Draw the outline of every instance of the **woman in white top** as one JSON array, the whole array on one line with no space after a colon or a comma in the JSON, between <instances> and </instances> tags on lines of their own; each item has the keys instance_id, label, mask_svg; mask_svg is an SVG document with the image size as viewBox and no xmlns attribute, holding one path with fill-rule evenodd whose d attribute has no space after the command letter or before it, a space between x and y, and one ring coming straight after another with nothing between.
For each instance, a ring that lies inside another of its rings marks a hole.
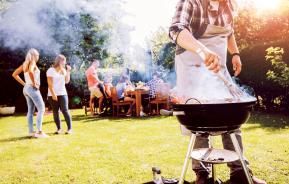
<instances>
[{"instance_id":1,"label":"woman in white top","mask_svg":"<svg viewBox=\"0 0 289 184\"><path fill-rule=\"evenodd\" d=\"M24 86L23 92L27 102L28 110L27 117L28 121L29 135L35 137L40 138L47 137L47 136L42 130L42 125L43 117L45 110L45 105L43 101L43 99L39 90L40 86L40 71L36 64L38 62L39 58L39 54L37 50L35 49L30 49L27 54L24 63L15 70L12 75L18 82ZM36 132L34 131L33 124L33 117L35 109L36 106L38 113L37 112L37 117L36 126L38 131ZM20 76L19 76L23 71L24 75L25 81L22 80Z\"/></svg>"},{"instance_id":2,"label":"woman in white top","mask_svg":"<svg viewBox=\"0 0 289 184\"><path fill-rule=\"evenodd\" d=\"M67 65L66 64L66 57L63 55L58 55L56 58L52 67L48 69L47 73L48 89L48 100L52 108L53 112L54 121L55 121L57 127L57 131L54 133L57 134L61 133L61 124L59 114L59 109L61 110L66 122L68 130L67 130L66 134L71 134L72 132L72 122L71 117L68 106L68 98L66 89L65 84L69 83L70 79L70 75L71 67Z\"/></svg>"}]
</instances>

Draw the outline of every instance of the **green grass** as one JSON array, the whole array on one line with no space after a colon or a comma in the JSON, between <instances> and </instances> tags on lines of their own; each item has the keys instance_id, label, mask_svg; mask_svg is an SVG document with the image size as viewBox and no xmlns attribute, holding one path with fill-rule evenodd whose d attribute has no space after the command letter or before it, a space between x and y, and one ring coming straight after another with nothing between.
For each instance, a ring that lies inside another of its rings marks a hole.
<instances>
[{"instance_id":1,"label":"green grass","mask_svg":"<svg viewBox=\"0 0 289 184\"><path fill-rule=\"evenodd\" d=\"M137 184L147 182L152 179L151 166L159 166L162 170L165 177L179 177L184 159L189 139L180 134L178 122L174 117L156 117L144 119L114 119L85 117L82 110L72 111L74 135L52 135L47 139L30 139L26 137L27 130L26 119L24 115L20 115L12 117L1 117L0 122L0 183L99 183L108 184L112 183ZM259 177L267 180L268 184L289 184L289 118L281 115L270 115L254 113L250 121L243 128L243 136L246 156L249 160L254 173ZM48 133L54 132L55 126L52 120L52 115L45 116L43 128ZM225 165L217 167L218 176L223 180L227 180L229 175L228 169ZM187 175L187 180L194 181L193 172L189 171ZM216 138L217 145L220 146L220 138Z\"/></svg>"}]
</instances>

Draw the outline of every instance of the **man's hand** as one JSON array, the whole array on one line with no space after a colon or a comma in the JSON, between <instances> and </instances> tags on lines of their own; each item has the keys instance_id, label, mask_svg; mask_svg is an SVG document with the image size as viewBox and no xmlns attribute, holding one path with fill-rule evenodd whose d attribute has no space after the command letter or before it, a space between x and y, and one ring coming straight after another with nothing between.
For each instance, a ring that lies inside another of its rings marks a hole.
<instances>
[{"instance_id":1,"label":"man's hand","mask_svg":"<svg viewBox=\"0 0 289 184\"><path fill-rule=\"evenodd\" d=\"M235 71L234 76L238 76L241 72L242 68L242 63L240 57L241 56L236 55L234 56L233 56L232 60L233 70Z\"/></svg>"},{"instance_id":2,"label":"man's hand","mask_svg":"<svg viewBox=\"0 0 289 184\"><path fill-rule=\"evenodd\" d=\"M206 50L205 53L205 64L207 68L208 66L208 69L214 71L212 72L218 73L220 69L220 57L215 53L209 50Z\"/></svg>"}]
</instances>

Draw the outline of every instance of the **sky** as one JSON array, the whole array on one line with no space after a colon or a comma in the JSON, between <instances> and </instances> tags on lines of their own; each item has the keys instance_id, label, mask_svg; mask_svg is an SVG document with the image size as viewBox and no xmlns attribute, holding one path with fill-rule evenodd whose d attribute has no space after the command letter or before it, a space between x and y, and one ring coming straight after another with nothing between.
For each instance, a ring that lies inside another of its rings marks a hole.
<instances>
[{"instance_id":1,"label":"sky","mask_svg":"<svg viewBox=\"0 0 289 184\"><path fill-rule=\"evenodd\" d=\"M125 0L124 9L128 14L123 21L128 24L135 28L130 34L132 43L133 44L138 44L145 47L145 40L150 37L152 33L156 31L159 27L163 27L168 28L172 19L174 13L177 0Z\"/></svg>"}]
</instances>

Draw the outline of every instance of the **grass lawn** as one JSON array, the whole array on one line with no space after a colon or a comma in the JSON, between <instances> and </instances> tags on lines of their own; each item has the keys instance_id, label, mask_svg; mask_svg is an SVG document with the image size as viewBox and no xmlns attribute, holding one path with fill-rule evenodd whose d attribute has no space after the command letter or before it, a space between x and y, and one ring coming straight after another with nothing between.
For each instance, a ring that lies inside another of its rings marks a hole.
<instances>
[{"instance_id":1,"label":"grass lawn","mask_svg":"<svg viewBox=\"0 0 289 184\"><path fill-rule=\"evenodd\" d=\"M136 119L132 118L126 119L99 118L85 117L82 110L72 110L74 135L52 135L46 139L30 139L26 137L27 133L26 119L24 115L19 115L12 117L1 117L0 122L0 183L68 183L99 183L108 184L112 183L139 184L152 180L151 166L158 166L162 169L164 177L179 177L184 159L189 139L180 134L178 122L175 117L156 117L144 119ZM289 117L278 115L269 115L258 113L254 113L249 122L243 126L243 137L246 155L255 174L259 177L267 180L268 184L289 184ZM46 115L44 121L43 129L48 133L54 133L55 125L52 120L52 115ZM225 165L217 167L218 176L224 181L228 180L229 170ZM189 171L187 175L187 180L194 181L193 172ZM216 138L217 145L221 146L220 138ZM62 126L66 128L64 121Z\"/></svg>"}]
</instances>

